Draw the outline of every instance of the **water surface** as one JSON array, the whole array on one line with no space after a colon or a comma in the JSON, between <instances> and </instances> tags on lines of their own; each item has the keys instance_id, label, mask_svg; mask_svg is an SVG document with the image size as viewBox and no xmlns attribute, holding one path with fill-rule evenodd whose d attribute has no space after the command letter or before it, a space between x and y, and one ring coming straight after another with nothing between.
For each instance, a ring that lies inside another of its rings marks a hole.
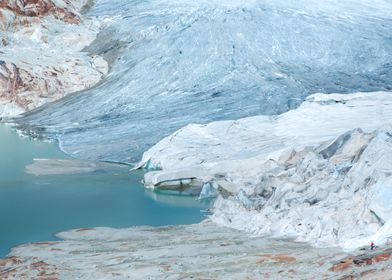
<instances>
[{"instance_id":1,"label":"water surface","mask_svg":"<svg viewBox=\"0 0 392 280\"><path fill-rule=\"evenodd\" d=\"M69 159L69 157L61 152L55 143L32 141L26 138L19 137L16 132L7 127L0 125L0 256L4 256L12 246L23 243L36 241L55 240L54 233L72 228L102 226L117 227L125 227L137 225L150 225L154 226L174 224L185 224L198 222L203 219L202 209L203 205L192 197L158 194L144 189L141 183L143 172L129 172L129 167L114 166L106 169L87 173L62 175L34 176L25 172L25 166L32 163L34 158L58 158Z\"/></svg>"}]
</instances>

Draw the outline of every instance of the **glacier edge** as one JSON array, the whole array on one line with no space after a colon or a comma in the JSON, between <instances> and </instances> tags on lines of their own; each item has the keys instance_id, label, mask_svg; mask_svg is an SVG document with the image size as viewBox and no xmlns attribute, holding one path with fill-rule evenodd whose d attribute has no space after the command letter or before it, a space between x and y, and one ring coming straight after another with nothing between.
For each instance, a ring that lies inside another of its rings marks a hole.
<instances>
[{"instance_id":1,"label":"glacier edge","mask_svg":"<svg viewBox=\"0 0 392 280\"><path fill-rule=\"evenodd\" d=\"M318 246L338 246L351 249L366 245L373 241L379 244L387 242L392 235L391 218L388 212L389 195L392 190L392 95L388 92L346 94L316 94L309 96L299 108L277 116L259 116L230 121L213 122L205 125L191 124L163 139L144 154L138 168L146 165L159 166L162 170L150 171L145 176L145 183L147 187L164 188L170 185L171 190L180 186L183 192L187 181L193 189L198 186L200 191L204 184L211 184L219 193L211 218L218 224L254 233L279 237L289 237Z\"/></svg>"}]
</instances>

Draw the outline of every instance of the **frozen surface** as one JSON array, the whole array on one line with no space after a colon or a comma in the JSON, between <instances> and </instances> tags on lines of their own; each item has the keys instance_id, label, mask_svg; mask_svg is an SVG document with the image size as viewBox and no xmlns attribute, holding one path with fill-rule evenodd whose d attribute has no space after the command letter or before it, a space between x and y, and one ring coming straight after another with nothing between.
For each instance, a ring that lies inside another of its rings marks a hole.
<instances>
[{"instance_id":1,"label":"frozen surface","mask_svg":"<svg viewBox=\"0 0 392 280\"><path fill-rule=\"evenodd\" d=\"M215 162L246 159L266 156L279 150L295 146L316 145L336 137L352 129L359 128L371 132L385 125L391 124L392 118L392 94L388 92L374 92L372 93L337 94L316 94L309 96L301 106L294 110L275 116L257 116L235 120L214 122L207 124L189 124L163 139L150 149L144 153L142 160L139 165L149 164L157 169L161 168L165 170L172 169L193 167L192 172L199 172L201 164Z\"/></svg>"},{"instance_id":2,"label":"frozen surface","mask_svg":"<svg viewBox=\"0 0 392 280\"><path fill-rule=\"evenodd\" d=\"M350 249L368 245L372 241L380 245L392 241L392 218L391 214L392 194L392 94L388 92L371 93L312 95L298 109L273 117L259 116L230 121L213 122L206 125L188 125L162 140L145 153L139 166L153 166L161 168L145 174L145 183L148 187L160 189L170 185L172 189L183 189L188 186L195 190L198 185L203 197L206 186L213 187L220 194L213 209L212 219L219 224L254 233L278 237L290 237L300 241L306 241L318 246L339 246Z\"/></svg>"},{"instance_id":3,"label":"frozen surface","mask_svg":"<svg viewBox=\"0 0 392 280\"><path fill-rule=\"evenodd\" d=\"M24 125L50 137L58 137L64 150L74 156L86 159L99 159L130 162L139 160L142 152L167 135L189 123L204 123L215 120L234 119L256 115L281 113L297 106L307 95L317 92L347 92L389 90L392 78L392 5L390 1L345 0L307 1L242 1L238 0L212 1L173 0L169 1L125 1L99 0L89 13L103 23L104 27L96 39L88 49L104 57L111 65L111 72L104 82L95 87L44 107L20 120Z\"/></svg>"}]
</instances>

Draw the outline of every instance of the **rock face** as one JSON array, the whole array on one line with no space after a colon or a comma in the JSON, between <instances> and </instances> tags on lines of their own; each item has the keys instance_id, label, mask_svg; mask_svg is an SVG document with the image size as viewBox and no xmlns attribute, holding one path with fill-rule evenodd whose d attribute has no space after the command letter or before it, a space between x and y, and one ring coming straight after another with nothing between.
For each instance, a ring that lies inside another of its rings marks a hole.
<instances>
[{"instance_id":1,"label":"rock face","mask_svg":"<svg viewBox=\"0 0 392 280\"><path fill-rule=\"evenodd\" d=\"M107 64L100 56L92 57L80 51L93 41L99 29L99 25L96 20L89 18L82 18L80 12L88 2L83 0L64 1L60 0L53 1L47 0L10 1L6 0L0 3L0 43L1 47L0 74L0 117L8 117L17 115L27 110L33 109L45 103L59 99L69 93L82 90L90 87L97 83L107 71Z\"/></svg>"},{"instance_id":2,"label":"rock face","mask_svg":"<svg viewBox=\"0 0 392 280\"><path fill-rule=\"evenodd\" d=\"M78 14L74 10L74 6L84 2L80 1L67 1L59 0L55 1L47 0L5 0L0 3L0 8L8 10L14 13L18 16L33 17L43 17L48 15L52 15L56 18L60 19L66 22L75 24L79 22L80 18Z\"/></svg>"},{"instance_id":3,"label":"rock face","mask_svg":"<svg viewBox=\"0 0 392 280\"><path fill-rule=\"evenodd\" d=\"M351 248L370 244L372 240L379 244L387 243L392 235L392 219L390 206L392 202L392 94L387 92L345 95L312 95L297 109L275 117L260 116L232 121L216 122L205 125L189 125L163 140L144 154L140 167L163 169L145 174L145 182L148 187L157 188L169 185L183 189L186 181L198 185L199 189L214 188L219 195L214 206L212 219L222 225L259 234L265 234L277 237L291 237L299 241L308 241L319 246L339 246Z\"/></svg>"}]
</instances>

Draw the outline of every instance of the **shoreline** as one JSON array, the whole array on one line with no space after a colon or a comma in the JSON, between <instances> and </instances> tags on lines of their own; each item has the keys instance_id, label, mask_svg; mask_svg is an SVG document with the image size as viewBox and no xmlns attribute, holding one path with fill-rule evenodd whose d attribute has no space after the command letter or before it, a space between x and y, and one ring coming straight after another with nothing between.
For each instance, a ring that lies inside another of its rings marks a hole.
<instances>
[{"instance_id":1,"label":"shoreline","mask_svg":"<svg viewBox=\"0 0 392 280\"><path fill-rule=\"evenodd\" d=\"M6 259L0 260L0 275L5 279L30 279L36 277L52 277L56 279L122 279L126 278L139 279L180 279L200 278L205 279L312 279L350 279L358 277L371 280L373 275L388 277L391 269L385 269L392 264L391 249L370 251L366 250L346 253L335 248L317 249L307 244L259 237L231 229L217 226L210 221L206 220L198 224L183 226L145 227L145 226L120 229L106 228L82 228L59 233L60 241L31 243L18 246L13 249Z\"/></svg>"},{"instance_id":2,"label":"shoreline","mask_svg":"<svg viewBox=\"0 0 392 280\"><path fill-rule=\"evenodd\" d=\"M60 151L55 143L47 143L20 138L13 128L0 125L0 217L2 224L0 231L1 240L0 249L0 258L4 258L11 248L17 245L45 240L50 241L57 232L73 228L103 226L117 228L141 225L159 226L173 224L187 224L201 221L204 217L204 213L199 211L209 206L205 203L197 201L193 198L162 194L146 191L141 183L143 172L139 171L129 172L129 167L122 165L74 160Z\"/></svg>"}]
</instances>

